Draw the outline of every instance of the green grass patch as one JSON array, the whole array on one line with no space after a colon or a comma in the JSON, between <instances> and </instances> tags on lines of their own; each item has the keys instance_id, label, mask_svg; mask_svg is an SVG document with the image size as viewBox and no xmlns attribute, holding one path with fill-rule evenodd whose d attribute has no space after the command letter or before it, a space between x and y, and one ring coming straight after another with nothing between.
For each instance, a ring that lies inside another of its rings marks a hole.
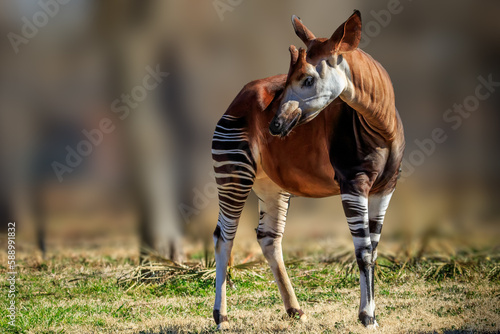
<instances>
[{"instance_id":1,"label":"green grass patch","mask_svg":"<svg viewBox=\"0 0 500 334\"><path fill-rule=\"evenodd\" d=\"M168 260L154 270L146 271L144 277L131 275L142 271L130 265L131 260L106 257L97 259L69 258L53 259L30 267L24 263L19 267L16 285L17 327L12 327L8 324L6 307L0 308L0 333L26 333L33 330L42 333L72 332L61 328L85 327L91 328L96 332L111 331L116 322L139 323L151 318L196 317L205 318L210 317L215 290L214 286L213 261L203 261L208 257L199 255L196 262L180 267L173 266ZM491 260L492 256L476 256L473 252L452 258L397 259L380 256L376 266L376 296L400 300L398 304L381 306L378 316L382 318L411 310L414 301L423 296L436 298L442 301L456 303L453 307L442 305L429 310L439 318L457 317L477 309L477 299L486 298L500 299L500 292L497 260ZM288 272L300 303L311 306L334 304L357 308L358 303L359 275L355 261L323 262L314 259L306 261L293 261L288 264ZM281 298L267 263L257 262L232 266L228 290L229 310L255 311L264 309L283 314ZM402 284L426 286L425 292L418 292L410 289L396 291L394 287ZM345 321L338 320L333 327L324 331L343 331L346 327ZM493 287L487 295L474 287L485 284ZM183 304L168 302L179 297L189 299ZM6 293L0 296L3 306L10 302ZM4 280L0 285L5 292L8 288L8 284ZM494 308L493 313L500 315L500 308ZM489 319L487 325L498 323Z\"/></svg>"}]
</instances>

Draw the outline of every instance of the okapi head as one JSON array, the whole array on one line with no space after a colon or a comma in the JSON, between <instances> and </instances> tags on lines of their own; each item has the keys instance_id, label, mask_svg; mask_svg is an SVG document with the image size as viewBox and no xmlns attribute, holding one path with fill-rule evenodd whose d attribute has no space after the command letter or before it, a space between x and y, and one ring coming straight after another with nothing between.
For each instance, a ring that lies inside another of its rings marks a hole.
<instances>
[{"instance_id":1,"label":"okapi head","mask_svg":"<svg viewBox=\"0 0 500 334\"><path fill-rule=\"evenodd\" d=\"M280 106L270 125L270 134L285 137L297 125L303 124L311 120L335 99L343 94L348 94L353 90L349 88L351 82L349 67L343 55L356 49L361 39L361 17L360 12L356 10L343 24L339 26L330 38L316 38L312 32L302 23L298 17L292 15L292 23L296 33L307 47L307 51L300 47L298 51L294 45L290 46L291 62Z\"/></svg>"}]
</instances>

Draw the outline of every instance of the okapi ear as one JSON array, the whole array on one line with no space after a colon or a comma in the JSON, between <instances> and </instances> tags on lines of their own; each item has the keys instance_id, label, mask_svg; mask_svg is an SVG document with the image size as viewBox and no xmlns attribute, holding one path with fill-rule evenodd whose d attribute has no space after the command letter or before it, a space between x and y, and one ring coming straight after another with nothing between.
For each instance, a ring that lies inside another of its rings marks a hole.
<instances>
[{"instance_id":1,"label":"okapi ear","mask_svg":"<svg viewBox=\"0 0 500 334\"><path fill-rule=\"evenodd\" d=\"M292 16L292 24L294 28L295 32L299 38L303 41L306 46L308 46L310 42L316 38L312 32L305 26L297 16L293 15Z\"/></svg>"},{"instance_id":2,"label":"okapi ear","mask_svg":"<svg viewBox=\"0 0 500 334\"><path fill-rule=\"evenodd\" d=\"M337 29L333 34L330 39L334 46L333 51L338 54L349 52L355 50L358 46L361 39L362 28L361 15L360 10L355 10L353 14L340 26Z\"/></svg>"}]
</instances>

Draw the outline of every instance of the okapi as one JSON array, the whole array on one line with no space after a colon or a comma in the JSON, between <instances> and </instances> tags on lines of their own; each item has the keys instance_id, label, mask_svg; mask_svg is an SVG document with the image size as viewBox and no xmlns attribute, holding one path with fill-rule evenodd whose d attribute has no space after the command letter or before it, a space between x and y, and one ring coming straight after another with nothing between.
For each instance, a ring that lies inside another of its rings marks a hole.
<instances>
[{"instance_id":1,"label":"okapi","mask_svg":"<svg viewBox=\"0 0 500 334\"><path fill-rule=\"evenodd\" d=\"M220 207L218 222L214 234L216 269L216 293L213 316L220 329L228 326L226 299L226 271L241 212L252 188L259 198L260 219L257 230L257 239L273 273L288 315L306 321L306 316L300 307L285 269L281 244L290 196L321 197L340 195L354 245L356 258L360 273L361 300L359 310L359 319L366 327L376 327L374 295L374 266L385 213L397 182L405 144L402 124L395 106L394 90L388 74L381 65L366 53L357 48L361 38L361 14L357 10L328 38L316 38L295 15L291 18L296 33L308 49L290 47L291 61L288 75L279 75L251 82L242 89L218 123L213 137L212 150Z\"/></svg>"}]
</instances>

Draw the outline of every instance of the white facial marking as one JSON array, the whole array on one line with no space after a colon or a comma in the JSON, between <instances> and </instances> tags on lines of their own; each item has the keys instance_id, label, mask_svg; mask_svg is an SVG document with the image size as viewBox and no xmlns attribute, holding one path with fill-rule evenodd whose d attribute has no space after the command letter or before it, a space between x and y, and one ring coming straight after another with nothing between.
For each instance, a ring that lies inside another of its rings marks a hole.
<instances>
[{"instance_id":1,"label":"white facial marking","mask_svg":"<svg viewBox=\"0 0 500 334\"><path fill-rule=\"evenodd\" d=\"M298 109L302 113L299 124L305 123L311 120L315 117L336 98L345 93L346 89L350 87L350 72L347 62L340 56L333 56L328 59L324 59L315 66L308 64L306 65L305 74L300 81L293 82L286 90L282 102L279 115L285 118L292 119L289 115Z\"/></svg>"}]
</instances>

